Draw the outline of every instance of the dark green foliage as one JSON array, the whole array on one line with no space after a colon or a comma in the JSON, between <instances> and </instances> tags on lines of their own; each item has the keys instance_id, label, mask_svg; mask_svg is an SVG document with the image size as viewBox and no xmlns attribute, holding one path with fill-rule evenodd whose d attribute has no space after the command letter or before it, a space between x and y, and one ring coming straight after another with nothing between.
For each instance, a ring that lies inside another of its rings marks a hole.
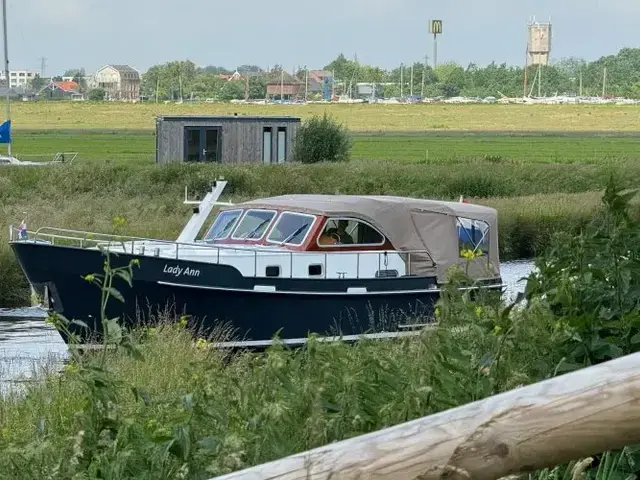
<instances>
[{"instance_id":1,"label":"dark green foliage","mask_svg":"<svg viewBox=\"0 0 640 480\"><path fill-rule=\"evenodd\" d=\"M104 89L99 88L95 88L88 91L88 99L91 101L102 101L105 99L106 93Z\"/></svg>"},{"instance_id":2,"label":"dark green foliage","mask_svg":"<svg viewBox=\"0 0 640 480\"><path fill-rule=\"evenodd\" d=\"M546 254L535 263L540 272L530 277L527 287L528 299L534 299L543 296L556 316L563 319L562 326L567 332L565 355L567 368L591 365L640 350L640 253L637 247L640 242L640 223L630 217L629 201L635 196L635 191L624 192L612 179L608 183L603 199L603 207L580 235L556 234Z\"/></svg>"},{"instance_id":3,"label":"dark green foliage","mask_svg":"<svg viewBox=\"0 0 640 480\"><path fill-rule=\"evenodd\" d=\"M308 119L300 125L295 137L293 151L293 157L295 161L307 164L322 162L344 162L349 160L352 140L346 128L325 113L322 117L314 116Z\"/></svg>"}]
</instances>

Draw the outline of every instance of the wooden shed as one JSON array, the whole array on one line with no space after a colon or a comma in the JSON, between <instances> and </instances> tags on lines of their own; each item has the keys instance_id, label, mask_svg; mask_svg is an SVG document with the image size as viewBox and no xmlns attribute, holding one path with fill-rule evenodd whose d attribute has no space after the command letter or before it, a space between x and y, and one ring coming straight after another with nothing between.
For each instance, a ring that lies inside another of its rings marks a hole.
<instances>
[{"instance_id":1,"label":"wooden shed","mask_svg":"<svg viewBox=\"0 0 640 480\"><path fill-rule=\"evenodd\" d=\"M287 161L291 155L294 137L300 124L300 118L285 116L164 116L156 118L156 163L185 162L260 163L282 163Z\"/></svg>"}]
</instances>

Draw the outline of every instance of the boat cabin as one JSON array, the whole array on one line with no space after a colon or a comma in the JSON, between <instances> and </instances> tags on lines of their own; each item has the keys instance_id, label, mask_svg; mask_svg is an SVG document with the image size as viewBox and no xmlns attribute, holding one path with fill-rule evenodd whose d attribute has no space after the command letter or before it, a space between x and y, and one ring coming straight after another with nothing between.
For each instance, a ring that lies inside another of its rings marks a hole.
<instances>
[{"instance_id":1,"label":"boat cabin","mask_svg":"<svg viewBox=\"0 0 640 480\"><path fill-rule=\"evenodd\" d=\"M379 261L382 253L389 269L376 269L374 277L387 276L393 271L393 276L416 275L430 275L444 278L446 269L455 264L471 264L471 275L488 277L499 276L499 265L497 235L497 215L494 209L474 204L384 196L312 195L300 194L254 200L222 208L200 242L222 247L270 251L281 250L302 253L340 254L372 252ZM346 261L350 256L344 255L340 261Z\"/></svg>"}]
</instances>

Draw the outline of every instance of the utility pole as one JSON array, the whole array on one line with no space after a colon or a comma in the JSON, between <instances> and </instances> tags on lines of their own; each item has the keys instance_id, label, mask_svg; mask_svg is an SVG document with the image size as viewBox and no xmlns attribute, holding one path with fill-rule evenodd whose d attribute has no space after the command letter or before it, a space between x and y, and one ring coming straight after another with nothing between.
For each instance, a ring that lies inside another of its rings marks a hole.
<instances>
[{"instance_id":1,"label":"utility pole","mask_svg":"<svg viewBox=\"0 0 640 480\"><path fill-rule=\"evenodd\" d=\"M40 78L44 78L45 77L46 69L46 64L47 58L45 57L40 57L41 66L40 67Z\"/></svg>"},{"instance_id":2,"label":"utility pole","mask_svg":"<svg viewBox=\"0 0 640 480\"><path fill-rule=\"evenodd\" d=\"M403 98L403 63L401 63L400 69L400 97Z\"/></svg>"},{"instance_id":3,"label":"utility pole","mask_svg":"<svg viewBox=\"0 0 640 480\"><path fill-rule=\"evenodd\" d=\"M413 88L414 70L414 66L413 62L411 66L410 81L410 96L413 97Z\"/></svg>"},{"instance_id":4,"label":"utility pole","mask_svg":"<svg viewBox=\"0 0 640 480\"><path fill-rule=\"evenodd\" d=\"M602 98L604 98L606 94L606 86L607 72L607 68L605 65L603 73L603 81L602 94Z\"/></svg>"},{"instance_id":5,"label":"utility pole","mask_svg":"<svg viewBox=\"0 0 640 480\"><path fill-rule=\"evenodd\" d=\"M426 55L425 54L425 59L423 67L421 85L421 97L424 98L425 79L428 60L428 56Z\"/></svg>"},{"instance_id":6,"label":"utility pole","mask_svg":"<svg viewBox=\"0 0 640 480\"><path fill-rule=\"evenodd\" d=\"M6 120L10 122L10 75L9 66L7 34L7 13L6 0L2 0L3 20L4 53L5 61L5 74L7 86L6 95ZM8 144L8 155L11 156L11 141Z\"/></svg>"},{"instance_id":7,"label":"utility pole","mask_svg":"<svg viewBox=\"0 0 640 480\"><path fill-rule=\"evenodd\" d=\"M284 101L284 69L281 69L281 93L280 100L282 104Z\"/></svg>"},{"instance_id":8,"label":"utility pole","mask_svg":"<svg viewBox=\"0 0 640 480\"><path fill-rule=\"evenodd\" d=\"M583 77L582 70L580 70L579 77L579 96L582 97L583 89Z\"/></svg>"}]
</instances>

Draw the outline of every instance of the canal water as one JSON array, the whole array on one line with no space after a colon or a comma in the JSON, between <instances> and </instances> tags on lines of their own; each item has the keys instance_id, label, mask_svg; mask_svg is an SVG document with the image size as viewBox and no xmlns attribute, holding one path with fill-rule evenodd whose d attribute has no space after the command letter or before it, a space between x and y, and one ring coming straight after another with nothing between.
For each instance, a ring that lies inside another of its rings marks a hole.
<instances>
[{"instance_id":1,"label":"canal water","mask_svg":"<svg viewBox=\"0 0 640 480\"><path fill-rule=\"evenodd\" d=\"M44 366L55 368L62 364L67 357L67 348L56 329L44 321L46 315L43 309L36 307L28 307L12 310L0 309L0 391L5 391L8 387L27 380L37 368ZM530 260L501 263L501 270L503 281L507 286L505 294L511 299L524 288L524 283L520 280L531 272L533 264Z\"/></svg>"}]
</instances>

